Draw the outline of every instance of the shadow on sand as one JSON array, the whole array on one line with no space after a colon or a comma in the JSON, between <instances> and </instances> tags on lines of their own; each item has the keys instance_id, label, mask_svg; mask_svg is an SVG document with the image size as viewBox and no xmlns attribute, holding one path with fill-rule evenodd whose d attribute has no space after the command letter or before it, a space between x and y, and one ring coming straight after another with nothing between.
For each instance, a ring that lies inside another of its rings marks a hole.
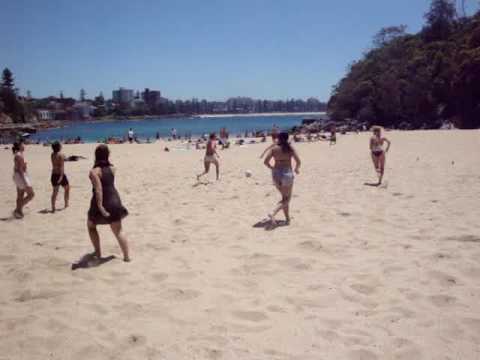
<instances>
[{"instance_id":1,"label":"shadow on sand","mask_svg":"<svg viewBox=\"0 0 480 360\"><path fill-rule=\"evenodd\" d=\"M252 227L257 228L264 228L266 232L267 231L271 231L274 230L279 227L289 226L289 222L288 222L284 220L278 220L274 223L272 223L270 219L264 219L254 224Z\"/></svg>"},{"instance_id":2,"label":"shadow on sand","mask_svg":"<svg viewBox=\"0 0 480 360\"><path fill-rule=\"evenodd\" d=\"M193 188L195 188L201 185L204 185L205 186L210 184L211 182L207 180L205 181L198 180L195 184L192 185Z\"/></svg>"},{"instance_id":3,"label":"shadow on sand","mask_svg":"<svg viewBox=\"0 0 480 360\"><path fill-rule=\"evenodd\" d=\"M373 183L365 182L364 184L365 186L378 187L382 184L380 183Z\"/></svg>"},{"instance_id":4,"label":"shadow on sand","mask_svg":"<svg viewBox=\"0 0 480 360\"><path fill-rule=\"evenodd\" d=\"M0 221L6 221L4 222L9 221L16 220L16 219L13 215L9 215L11 216L5 217L0 218Z\"/></svg>"},{"instance_id":5,"label":"shadow on sand","mask_svg":"<svg viewBox=\"0 0 480 360\"><path fill-rule=\"evenodd\" d=\"M40 214L50 214L55 213L51 210L46 208L37 212ZM61 209L56 209L56 211L54 212L59 212L65 210L65 208L59 208Z\"/></svg>"},{"instance_id":6,"label":"shadow on sand","mask_svg":"<svg viewBox=\"0 0 480 360\"><path fill-rule=\"evenodd\" d=\"M99 258L97 257L92 253L88 253L75 262L71 265L71 270L75 270L81 268L83 269L97 267L111 261L111 260L115 259L115 256L113 255L106 257Z\"/></svg>"}]
</instances>

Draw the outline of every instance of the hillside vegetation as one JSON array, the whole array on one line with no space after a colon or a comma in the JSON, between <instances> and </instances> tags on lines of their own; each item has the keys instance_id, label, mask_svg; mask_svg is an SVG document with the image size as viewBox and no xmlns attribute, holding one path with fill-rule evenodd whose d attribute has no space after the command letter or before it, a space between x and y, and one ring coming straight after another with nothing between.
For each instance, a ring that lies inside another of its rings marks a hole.
<instances>
[{"instance_id":1,"label":"hillside vegetation","mask_svg":"<svg viewBox=\"0 0 480 360\"><path fill-rule=\"evenodd\" d=\"M429 10L425 15L426 23L422 31L414 35L405 33L406 26L397 26L382 29L374 38L372 48L358 61L352 64L347 74L335 87L328 105L329 112L334 120L354 119L371 124L377 124L389 127L412 129L425 128L439 128L444 122L451 122L460 128L480 128L480 11L470 17L458 17L454 3L446 0L433 0Z\"/></svg>"}]
</instances>

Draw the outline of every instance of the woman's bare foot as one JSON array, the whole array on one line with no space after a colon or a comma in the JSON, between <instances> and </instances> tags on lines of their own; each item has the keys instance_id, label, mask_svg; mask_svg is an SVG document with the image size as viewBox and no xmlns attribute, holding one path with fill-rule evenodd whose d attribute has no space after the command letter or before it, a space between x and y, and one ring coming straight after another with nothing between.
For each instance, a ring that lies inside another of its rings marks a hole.
<instances>
[{"instance_id":1,"label":"woman's bare foot","mask_svg":"<svg viewBox=\"0 0 480 360\"><path fill-rule=\"evenodd\" d=\"M124 257L124 262L130 262L131 261L130 257Z\"/></svg>"}]
</instances>

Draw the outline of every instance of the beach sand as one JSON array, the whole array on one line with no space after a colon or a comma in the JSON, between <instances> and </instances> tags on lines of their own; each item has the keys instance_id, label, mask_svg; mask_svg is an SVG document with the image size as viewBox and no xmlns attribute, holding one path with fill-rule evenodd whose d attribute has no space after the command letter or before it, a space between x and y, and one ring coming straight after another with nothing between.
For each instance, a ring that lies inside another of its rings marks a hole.
<instances>
[{"instance_id":1,"label":"beach sand","mask_svg":"<svg viewBox=\"0 0 480 360\"><path fill-rule=\"evenodd\" d=\"M259 156L266 144L252 145L221 151L222 177L216 183L213 170L203 184L196 184L195 174L202 172L203 151L163 151L164 143L110 146L112 162L117 166L116 186L130 214L123 225L130 242L132 263L123 263L118 245L108 227L100 228L104 256L115 255L113 260L96 267L71 271L71 264L92 250L85 226L91 191L88 176L95 144L63 146L66 155L83 155L89 159L65 164L72 188L70 209L53 214L41 211L50 207L49 147L28 146L25 155L36 194L22 221L9 218L15 198L11 174L12 155L8 149L1 152L0 234L0 359L175 359L360 359L480 359L480 131L421 131L386 133L393 143L387 158L385 185L377 188L363 185L376 180L368 149L369 134L339 136L336 147L324 142L296 144L304 165L295 183L291 225L270 230L256 226L280 199ZM244 174L247 169L254 174L249 179ZM62 207L62 191L57 206Z\"/></svg>"}]
</instances>

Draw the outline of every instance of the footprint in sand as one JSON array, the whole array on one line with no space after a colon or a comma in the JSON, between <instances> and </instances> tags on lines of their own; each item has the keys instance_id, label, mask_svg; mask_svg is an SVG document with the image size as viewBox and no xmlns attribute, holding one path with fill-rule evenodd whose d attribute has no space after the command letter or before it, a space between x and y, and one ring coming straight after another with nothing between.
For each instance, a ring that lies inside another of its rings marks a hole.
<instances>
[{"instance_id":1,"label":"footprint in sand","mask_svg":"<svg viewBox=\"0 0 480 360\"><path fill-rule=\"evenodd\" d=\"M457 285L457 281L455 277L439 271L431 271L428 273L429 277L430 277L437 281L441 286L445 287L449 287Z\"/></svg>"},{"instance_id":2,"label":"footprint in sand","mask_svg":"<svg viewBox=\"0 0 480 360\"><path fill-rule=\"evenodd\" d=\"M239 319L254 322L259 322L263 321L268 320L268 318L266 314L262 312L252 311L234 311L236 312L232 312L233 316Z\"/></svg>"},{"instance_id":3,"label":"footprint in sand","mask_svg":"<svg viewBox=\"0 0 480 360\"><path fill-rule=\"evenodd\" d=\"M35 300L48 299L63 295L65 292L46 290L35 292L30 291L32 290L26 290L22 292L15 299L16 302L26 302Z\"/></svg>"},{"instance_id":4,"label":"footprint in sand","mask_svg":"<svg viewBox=\"0 0 480 360\"><path fill-rule=\"evenodd\" d=\"M308 241L304 241L297 244L297 248L298 247L301 249L309 251L313 251L318 252L323 250L323 248L322 244L318 241L315 241L312 240Z\"/></svg>"},{"instance_id":5,"label":"footprint in sand","mask_svg":"<svg viewBox=\"0 0 480 360\"><path fill-rule=\"evenodd\" d=\"M352 284L350 287L354 290L364 295L368 295L366 296L373 294L375 291L375 287L363 284Z\"/></svg>"},{"instance_id":6,"label":"footprint in sand","mask_svg":"<svg viewBox=\"0 0 480 360\"><path fill-rule=\"evenodd\" d=\"M157 282L162 282L168 278L169 276L168 274L159 272L160 273L153 273L151 276L152 280L156 281Z\"/></svg>"},{"instance_id":7,"label":"footprint in sand","mask_svg":"<svg viewBox=\"0 0 480 360\"><path fill-rule=\"evenodd\" d=\"M348 358L352 360L374 360L378 359L377 355L374 353L368 350L362 349L358 349L360 350L355 350L350 352Z\"/></svg>"},{"instance_id":8,"label":"footprint in sand","mask_svg":"<svg viewBox=\"0 0 480 360\"><path fill-rule=\"evenodd\" d=\"M452 305L456 303L456 297L451 296L447 295L434 295L429 297L430 300L435 306L440 307L447 307Z\"/></svg>"},{"instance_id":9,"label":"footprint in sand","mask_svg":"<svg viewBox=\"0 0 480 360\"><path fill-rule=\"evenodd\" d=\"M195 290L189 289L181 289L175 288L177 289L169 289L164 292L163 296L165 299L179 301L186 301L194 299L200 296L201 294L200 292Z\"/></svg>"},{"instance_id":10,"label":"footprint in sand","mask_svg":"<svg viewBox=\"0 0 480 360\"><path fill-rule=\"evenodd\" d=\"M128 336L127 340L128 344L136 346L143 345L146 343L146 337L142 335L134 334L132 334Z\"/></svg>"},{"instance_id":11,"label":"footprint in sand","mask_svg":"<svg viewBox=\"0 0 480 360\"><path fill-rule=\"evenodd\" d=\"M304 271L309 270L311 269L311 265L303 262L302 259L298 258L290 258L283 260L279 261L280 264L287 267L292 270L297 271Z\"/></svg>"}]
</instances>

